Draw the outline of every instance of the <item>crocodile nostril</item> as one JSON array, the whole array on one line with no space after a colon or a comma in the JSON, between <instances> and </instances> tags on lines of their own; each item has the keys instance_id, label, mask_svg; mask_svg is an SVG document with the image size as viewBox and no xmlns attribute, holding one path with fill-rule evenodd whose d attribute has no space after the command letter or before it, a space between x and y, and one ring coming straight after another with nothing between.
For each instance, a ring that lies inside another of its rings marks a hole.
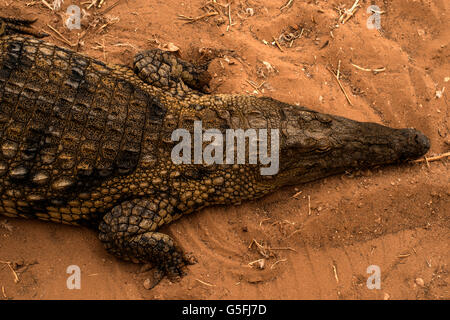
<instances>
[{"instance_id":1,"label":"crocodile nostril","mask_svg":"<svg viewBox=\"0 0 450 320\"><path fill-rule=\"evenodd\" d=\"M414 139L416 143L420 144L420 136L417 134L416 134Z\"/></svg>"},{"instance_id":2,"label":"crocodile nostril","mask_svg":"<svg viewBox=\"0 0 450 320\"><path fill-rule=\"evenodd\" d=\"M414 139L415 147L414 146L415 152L415 156L421 156L427 153L430 147L430 142L428 138L422 133L419 131L412 129L413 130L411 138L413 138Z\"/></svg>"},{"instance_id":3,"label":"crocodile nostril","mask_svg":"<svg viewBox=\"0 0 450 320\"><path fill-rule=\"evenodd\" d=\"M415 141L418 145L423 147L423 149L428 150L430 146L430 144L429 140L425 135L420 132L417 132L414 139Z\"/></svg>"},{"instance_id":4,"label":"crocodile nostril","mask_svg":"<svg viewBox=\"0 0 450 320\"><path fill-rule=\"evenodd\" d=\"M422 156L427 153L430 147L430 142L428 138L424 134L417 130L411 128L404 131L405 137L404 143L400 144L401 159L405 160L406 159L416 159Z\"/></svg>"}]
</instances>

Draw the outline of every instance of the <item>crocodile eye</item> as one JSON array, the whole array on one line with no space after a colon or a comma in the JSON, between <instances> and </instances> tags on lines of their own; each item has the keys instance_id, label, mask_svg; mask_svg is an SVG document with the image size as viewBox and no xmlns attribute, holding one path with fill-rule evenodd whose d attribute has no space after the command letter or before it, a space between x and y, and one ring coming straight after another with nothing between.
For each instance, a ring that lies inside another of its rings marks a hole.
<instances>
[{"instance_id":1,"label":"crocodile eye","mask_svg":"<svg viewBox=\"0 0 450 320\"><path fill-rule=\"evenodd\" d=\"M328 151L331 149L329 141L326 139L322 138L318 141L316 142L315 147L315 151L321 153L323 153Z\"/></svg>"},{"instance_id":2,"label":"crocodile eye","mask_svg":"<svg viewBox=\"0 0 450 320\"><path fill-rule=\"evenodd\" d=\"M316 149L316 151L317 151L321 153L326 152L332 149L331 148L331 147L327 145L323 146L321 146Z\"/></svg>"}]
</instances>

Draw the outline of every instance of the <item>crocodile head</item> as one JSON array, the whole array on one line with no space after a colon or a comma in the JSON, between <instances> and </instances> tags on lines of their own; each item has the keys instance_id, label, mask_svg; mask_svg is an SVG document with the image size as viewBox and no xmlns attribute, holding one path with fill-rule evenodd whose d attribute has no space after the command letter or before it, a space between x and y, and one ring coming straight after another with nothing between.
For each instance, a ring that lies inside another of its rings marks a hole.
<instances>
[{"instance_id":1,"label":"crocodile head","mask_svg":"<svg viewBox=\"0 0 450 320\"><path fill-rule=\"evenodd\" d=\"M274 177L278 185L307 182L349 170L405 161L418 158L425 154L429 150L430 142L425 135L414 129L395 129L374 123L360 122L337 116L319 113L303 108L282 104L280 108L280 124L279 173Z\"/></svg>"}]
</instances>

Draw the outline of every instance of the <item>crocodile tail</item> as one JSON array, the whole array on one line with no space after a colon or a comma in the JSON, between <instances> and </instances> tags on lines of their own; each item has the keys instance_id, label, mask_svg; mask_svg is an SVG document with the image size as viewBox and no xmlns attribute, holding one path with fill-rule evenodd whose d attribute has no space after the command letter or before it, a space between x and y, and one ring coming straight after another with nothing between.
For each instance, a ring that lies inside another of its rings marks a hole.
<instances>
[{"instance_id":1,"label":"crocodile tail","mask_svg":"<svg viewBox=\"0 0 450 320\"><path fill-rule=\"evenodd\" d=\"M48 34L36 31L32 27L32 25L36 20L9 18L4 17L0 17L0 36L10 35L17 34L29 35L33 36L37 38L42 38L48 36Z\"/></svg>"}]
</instances>

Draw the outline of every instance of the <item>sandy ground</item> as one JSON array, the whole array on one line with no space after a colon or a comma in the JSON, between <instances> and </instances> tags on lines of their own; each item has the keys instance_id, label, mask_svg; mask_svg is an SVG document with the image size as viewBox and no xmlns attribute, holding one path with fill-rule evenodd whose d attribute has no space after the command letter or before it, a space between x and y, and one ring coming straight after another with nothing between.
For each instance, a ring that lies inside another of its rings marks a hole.
<instances>
[{"instance_id":1,"label":"sandy ground","mask_svg":"<svg viewBox=\"0 0 450 320\"><path fill-rule=\"evenodd\" d=\"M10 261L18 276L18 283L7 264L0 264L0 297L4 299L449 299L449 180L448 159L428 164L408 164L358 172L330 178L310 184L286 188L260 200L233 207L210 208L184 218L165 229L188 252L193 252L199 261L180 282L173 283L165 279L154 289L146 290L142 284L154 271L143 271L139 265L123 262L106 253L93 230L33 221L0 218L0 261ZM90 8L80 30L71 31L63 26L62 14L71 3L88 7L81 1L66 0L59 12L54 13L38 0L0 0L0 14L8 16L39 18L36 27L51 34L47 41L67 47L46 25L51 25L75 45L81 35L80 46L71 48L108 62L129 65L135 53L139 50L171 43L179 47L181 56L189 60L198 58L201 51L211 49L220 55L211 64L211 92L267 95L286 102L363 121L372 121L395 127L414 127L424 132L433 142L429 155L449 152L450 2L446 0L415 0L375 1L382 11L381 30L369 30L366 25L370 1L360 1L362 7L345 23L338 26L339 8L350 8L354 0L304 1L294 0L291 7L280 10L286 0L233 0L230 9L231 27L227 8L215 5L220 14L187 24L176 16L180 14L192 17L204 16L206 0L123 0L106 13L100 14L116 2L106 0L102 8ZM82 271L81 290L67 290L68 265L78 265ZM378 265L381 271L381 290L369 290L366 285L369 265ZM348 102L328 68L335 71L339 68L342 85L352 104ZM253 240L274 249L264 253L249 245ZM262 270L250 267L249 263L263 258L267 256ZM352 64L368 69L386 68L377 74L359 69ZM281 48L272 44L275 36ZM89 23L94 24L83 34Z\"/></svg>"}]
</instances>

